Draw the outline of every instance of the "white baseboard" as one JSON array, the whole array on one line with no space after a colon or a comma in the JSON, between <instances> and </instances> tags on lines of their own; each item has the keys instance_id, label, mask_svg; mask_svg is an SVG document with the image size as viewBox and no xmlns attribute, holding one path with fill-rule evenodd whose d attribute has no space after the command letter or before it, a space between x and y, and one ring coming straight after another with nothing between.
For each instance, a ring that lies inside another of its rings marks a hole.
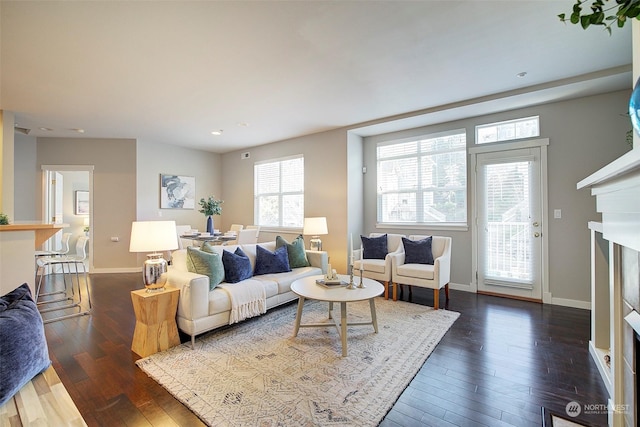
<instances>
[{"instance_id":1,"label":"white baseboard","mask_svg":"<svg viewBox=\"0 0 640 427\"><path fill-rule=\"evenodd\" d=\"M100 274L121 273L141 273L143 268L139 267L133 267L131 268L97 268L91 269L90 273L93 274Z\"/></svg>"},{"instance_id":2,"label":"white baseboard","mask_svg":"<svg viewBox=\"0 0 640 427\"><path fill-rule=\"evenodd\" d=\"M465 284L451 283L450 281L449 286L450 290L451 289L474 293L477 291L476 290L472 284L464 285Z\"/></svg>"},{"instance_id":3,"label":"white baseboard","mask_svg":"<svg viewBox=\"0 0 640 427\"><path fill-rule=\"evenodd\" d=\"M591 308L591 301L583 301L570 299L558 298L552 298L551 304L575 308L590 310Z\"/></svg>"}]
</instances>

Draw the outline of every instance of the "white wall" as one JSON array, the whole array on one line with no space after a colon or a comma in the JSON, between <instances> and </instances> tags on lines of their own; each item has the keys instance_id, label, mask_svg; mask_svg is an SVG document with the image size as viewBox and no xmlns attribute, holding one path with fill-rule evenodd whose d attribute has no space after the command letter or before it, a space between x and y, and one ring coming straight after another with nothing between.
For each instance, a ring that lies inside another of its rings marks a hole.
<instances>
[{"instance_id":1,"label":"white wall","mask_svg":"<svg viewBox=\"0 0 640 427\"><path fill-rule=\"evenodd\" d=\"M75 191L89 191L89 171L61 171L60 173L63 177L63 222L70 225L64 229L62 233L73 233L69 243L70 249L70 253L76 253L75 248L78 238L84 235L84 219L88 217L87 215L75 215Z\"/></svg>"}]
</instances>

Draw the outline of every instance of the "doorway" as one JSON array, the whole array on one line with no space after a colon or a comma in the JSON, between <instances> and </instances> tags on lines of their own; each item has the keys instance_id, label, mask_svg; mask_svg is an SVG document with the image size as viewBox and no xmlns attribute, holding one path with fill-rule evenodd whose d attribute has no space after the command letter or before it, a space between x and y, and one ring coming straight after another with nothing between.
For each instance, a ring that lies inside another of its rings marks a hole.
<instances>
[{"instance_id":1,"label":"doorway","mask_svg":"<svg viewBox=\"0 0 640 427\"><path fill-rule=\"evenodd\" d=\"M474 252L477 292L542 302L544 288L546 288L546 221L546 146L522 143L501 143L472 153L475 166L475 203Z\"/></svg>"},{"instance_id":2,"label":"doorway","mask_svg":"<svg viewBox=\"0 0 640 427\"><path fill-rule=\"evenodd\" d=\"M43 178L42 187L43 191L42 200L42 218L47 221L65 224L64 232L71 232L72 236L69 242L70 253L75 253L75 245L79 238L84 235L90 236L87 246L88 256L86 266L89 272L93 269L93 246L92 242L93 232L93 166L77 165L42 165ZM47 241L45 249L51 250L60 248L61 233L56 233L55 237ZM88 193L88 204L78 196L83 196Z\"/></svg>"}]
</instances>

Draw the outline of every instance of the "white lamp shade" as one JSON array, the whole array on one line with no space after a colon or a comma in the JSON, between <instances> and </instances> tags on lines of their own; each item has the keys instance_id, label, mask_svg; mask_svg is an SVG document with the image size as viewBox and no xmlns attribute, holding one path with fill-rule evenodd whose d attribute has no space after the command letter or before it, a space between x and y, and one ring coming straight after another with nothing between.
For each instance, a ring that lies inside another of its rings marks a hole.
<instances>
[{"instance_id":1,"label":"white lamp shade","mask_svg":"<svg viewBox=\"0 0 640 427\"><path fill-rule=\"evenodd\" d=\"M130 243L130 252L153 252L173 250L178 248L177 234L175 221L137 221L132 223Z\"/></svg>"},{"instance_id":2,"label":"white lamp shade","mask_svg":"<svg viewBox=\"0 0 640 427\"><path fill-rule=\"evenodd\" d=\"M303 234L315 236L328 234L328 229L327 224L326 217L311 217L307 218L304 218Z\"/></svg>"}]
</instances>

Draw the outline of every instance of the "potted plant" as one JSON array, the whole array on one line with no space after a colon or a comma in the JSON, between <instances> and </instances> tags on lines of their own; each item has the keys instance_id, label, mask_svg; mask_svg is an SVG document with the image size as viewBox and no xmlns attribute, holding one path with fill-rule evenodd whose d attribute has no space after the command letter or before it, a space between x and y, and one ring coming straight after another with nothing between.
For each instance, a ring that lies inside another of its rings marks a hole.
<instances>
[{"instance_id":1,"label":"potted plant","mask_svg":"<svg viewBox=\"0 0 640 427\"><path fill-rule=\"evenodd\" d=\"M3 213L0 213L0 225L8 225L9 223L9 219L7 215Z\"/></svg>"},{"instance_id":2,"label":"potted plant","mask_svg":"<svg viewBox=\"0 0 640 427\"><path fill-rule=\"evenodd\" d=\"M223 200L218 200L213 196L209 196L208 199L201 198L199 202L201 209L198 211L202 213L207 217L207 225L206 232L213 234L214 230L214 226L212 216L215 215L221 215L222 211L222 206Z\"/></svg>"}]
</instances>

